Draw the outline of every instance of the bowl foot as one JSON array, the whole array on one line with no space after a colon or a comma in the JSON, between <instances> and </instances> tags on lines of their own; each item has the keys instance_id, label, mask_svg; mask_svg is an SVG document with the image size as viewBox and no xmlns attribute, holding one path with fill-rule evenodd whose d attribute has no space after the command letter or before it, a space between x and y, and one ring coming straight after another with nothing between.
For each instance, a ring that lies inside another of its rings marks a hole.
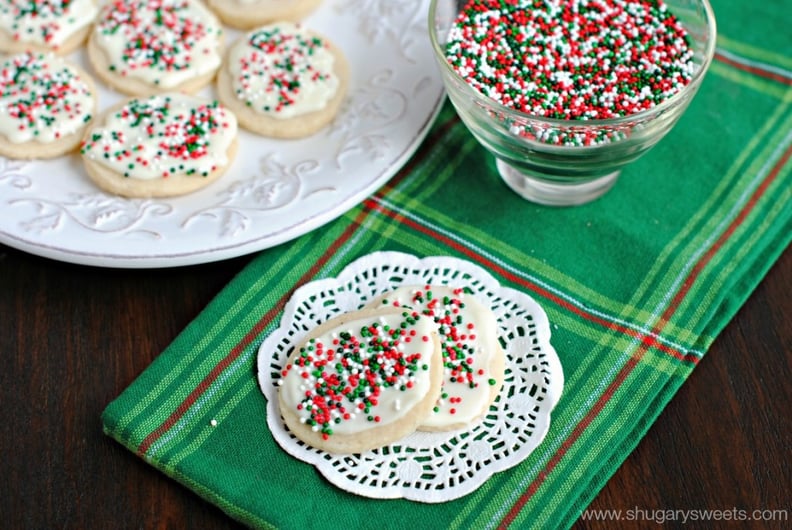
<instances>
[{"instance_id":1,"label":"bowl foot","mask_svg":"<svg viewBox=\"0 0 792 530\"><path fill-rule=\"evenodd\" d=\"M545 178L538 178L515 168L500 160L497 160L497 168L504 182L514 191L527 200L544 205L559 206L571 206L584 204L592 201L604 195L615 183L618 178L620 170L582 183L570 184L550 181Z\"/></svg>"}]
</instances>

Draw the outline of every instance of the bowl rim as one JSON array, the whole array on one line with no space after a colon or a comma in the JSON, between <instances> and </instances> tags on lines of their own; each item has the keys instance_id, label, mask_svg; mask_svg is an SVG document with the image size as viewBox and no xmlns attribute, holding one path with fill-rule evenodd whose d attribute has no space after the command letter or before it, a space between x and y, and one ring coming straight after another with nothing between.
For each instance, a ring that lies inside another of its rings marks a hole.
<instances>
[{"instance_id":1,"label":"bowl rim","mask_svg":"<svg viewBox=\"0 0 792 530\"><path fill-rule=\"evenodd\" d=\"M461 75L453 69L446 59L437 37L436 27L434 22L439 0L430 0L428 15L428 31L435 58L440 67L466 87L466 91L476 98L495 108L499 112L506 113L518 118L539 121L562 128L579 127L626 125L636 121L641 121L644 117L662 113L667 109L675 106L692 91L694 95L710 67L715 54L717 35L717 24L713 9L709 0L697 0L702 6L706 15L709 30L707 44L703 57L703 62L690 81L684 88L658 105L637 112L614 118L582 119L570 119L552 118L525 112L507 106L473 89Z\"/></svg>"}]
</instances>

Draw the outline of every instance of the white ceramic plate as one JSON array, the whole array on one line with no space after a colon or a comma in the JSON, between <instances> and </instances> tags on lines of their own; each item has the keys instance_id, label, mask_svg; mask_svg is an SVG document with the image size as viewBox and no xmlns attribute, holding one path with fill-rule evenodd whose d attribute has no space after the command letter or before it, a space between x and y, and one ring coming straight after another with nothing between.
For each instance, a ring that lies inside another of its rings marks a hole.
<instances>
[{"instance_id":1,"label":"white ceramic plate","mask_svg":"<svg viewBox=\"0 0 792 530\"><path fill-rule=\"evenodd\" d=\"M242 132L238 157L226 175L208 187L191 195L172 199L131 200L101 192L83 173L82 163L76 154L53 161L21 162L0 158L0 243L56 260L109 267L148 268L186 265L220 260L250 253L291 240L337 218L384 184L401 168L420 144L437 114L444 98L443 85L435 66L427 30L428 0L327 0L303 24L330 37L347 55L352 68L349 96L333 125L306 139L286 141L266 139ZM122 96L104 89L100 93L101 108L114 104ZM72 56L78 63L88 65L81 50ZM227 31L229 43L239 34ZM213 98L214 88L202 93Z\"/></svg>"}]
</instances>

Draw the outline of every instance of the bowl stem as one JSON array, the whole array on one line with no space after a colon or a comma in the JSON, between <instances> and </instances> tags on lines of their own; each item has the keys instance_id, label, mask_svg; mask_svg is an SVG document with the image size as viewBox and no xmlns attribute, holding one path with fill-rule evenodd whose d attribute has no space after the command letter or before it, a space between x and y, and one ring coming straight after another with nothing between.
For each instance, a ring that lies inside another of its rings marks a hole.
<instances>
[{"instance_id":1,"label":"bowl stem","mask_svg":"<svg viewBox=\"0 0 792 530\"><path fill-rule=\"evenodd\" d=\"M620 170L582 182L569 183L548 181L548 176L543 176L522 171L499 159L497 159L497 168L501 177L508 186L518 194L529 201L545 205L556 206L571 206L584 204L592 201L604 195L616 182L620 174Z\"/></svg>"}]
</instances>

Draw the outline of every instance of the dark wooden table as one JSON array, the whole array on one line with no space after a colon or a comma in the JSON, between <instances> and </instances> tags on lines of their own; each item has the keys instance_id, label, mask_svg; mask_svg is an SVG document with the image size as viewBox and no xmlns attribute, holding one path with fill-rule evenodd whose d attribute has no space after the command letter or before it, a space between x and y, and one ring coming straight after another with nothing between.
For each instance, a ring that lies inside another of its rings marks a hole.
<instances>
[{"instance_id":1,"label":"dark wooden table","mask_svg":"<svg viewBox=\"0 0 792 530\"><path fill-rule=\"evenodd\" d=\"M116 270L73 265L44 259L0 245L0 353L0 399L3 415L0 431L0 525L4 528L233 528L239 526L219 510L157 471L102 434L99 417L104 407L135 379L216 294L250 260L249 256L218 263L164 270ZM786 510L786 521L769 526L792 528L792 272L792 249L787 249L638 446L595 499L590 509L631 510L634 518L664 517L658 510ZM636 528L635 523L579 521L576 528ZM655 524L646 520L636 527L656 528ZM730 524L728 528L751 527L746 524ZM705 527L724 528L726 522Z\"/></svg>"}]
</instances>

